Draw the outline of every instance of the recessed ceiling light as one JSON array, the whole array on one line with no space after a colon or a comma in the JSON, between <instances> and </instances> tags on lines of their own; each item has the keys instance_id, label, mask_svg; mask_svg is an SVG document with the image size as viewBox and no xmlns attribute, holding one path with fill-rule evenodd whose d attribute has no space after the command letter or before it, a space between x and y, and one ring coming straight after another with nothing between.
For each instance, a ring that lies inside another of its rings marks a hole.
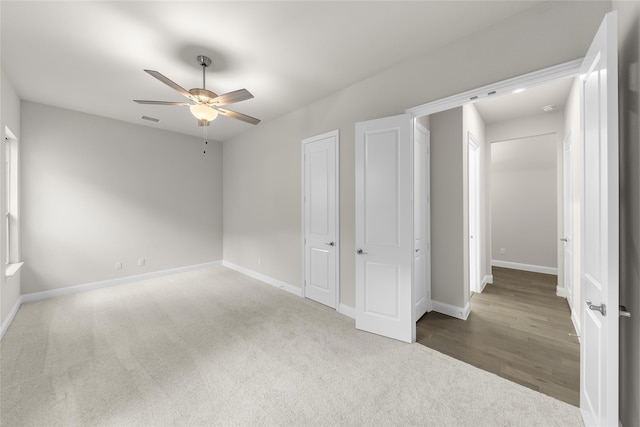
<instances>
[{"instance_id":1,"label":"recessed ceiling light","mask_svg":"<svg viewBox=\"0 0 640 427\"><path fill-rule=\"evenodd\" d=\"M542 108L544 112L550 112L557 108L556 107L555 105L547 105Z\"/></svg>"},{"instance_id":2,"label":"recessed ceiling light","mask_svg":"<svg viewBox=\"0 0 640 427\"><path fill-rule=\"evenodd\" d=\"M520 88L516 89L511 93L516 94L521 93L527 90L525 89L527 88Z\"/></svg>"}]
</instances>

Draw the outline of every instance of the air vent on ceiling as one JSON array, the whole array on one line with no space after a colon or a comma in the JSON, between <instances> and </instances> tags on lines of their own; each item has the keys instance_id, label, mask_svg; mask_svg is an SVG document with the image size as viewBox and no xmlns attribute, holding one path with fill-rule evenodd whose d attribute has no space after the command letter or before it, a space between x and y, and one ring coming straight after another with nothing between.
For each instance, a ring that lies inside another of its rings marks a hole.
<instances>
[{"instance_id":1,"label":"air vent on ceiling","mask_svg":"<svg viewBox=\"0 0 640 427\"><path fill-rule=\"evenodd\" d=\"M147 116L141 116L141 119L157 123L160 121L159 119Z\"/></svg>"}]
</instances>

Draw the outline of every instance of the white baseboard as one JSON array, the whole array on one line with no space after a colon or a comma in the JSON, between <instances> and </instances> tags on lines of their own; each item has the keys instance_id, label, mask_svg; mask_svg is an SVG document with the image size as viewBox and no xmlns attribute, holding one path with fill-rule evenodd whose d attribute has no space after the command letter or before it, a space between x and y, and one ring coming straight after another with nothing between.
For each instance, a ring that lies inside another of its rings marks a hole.
<instances>
[{"instance_id":1,"label":"white baseboard","mask_svg":"<svg viewBox=\"0 0 640 427\"><path fill-rule=\"evenodd\" d=\"M465 307L459 307L444 303L438 301L432 300L433 311L463 320L465 320L468 318L470 311L470 305L468 302Z\"/></svg>"},{"instance_id":2,"label":"white baseboard","mask_svg":"<svg viewBox=\"0 0 640 427\"><path fill-rule=\"evenodd\" d=\"M496 260L492 260L491 263L492 266L507 268L526 271L548 274L557 275L557 268L544 266L533 265L506 261Z\"/></svg>"},{"instance_id":3,"label":"white baseboard","mask_svg":"<svg viewBox=\"0 0 640 427\"><path fill-rule=\"evenodd\" d=\"M302 289L282 281L265 275L252 270L224 260L221 264L226 267L273 286L284 290L297 296L302 297ZM341 314L350 318L355 319L356 317L356 312L355 308L340 303L336 311Z\"/></svg>"},{"instance_id":4,"label":"white baseboard","mask_svg":"<svg viewBox=\"0 0 640 427\"><path fill-rule=\"evenodd\" d=\"M142 274L72 286L45 291L26 294L20 296L9 314L1 326L0 331L0 341L8 329L22 304L32 302L108 287L121 285L138 281L148 279L207 268L221 265L286 291L300 297L302 296L302 289L279 280L226 261L216 261ZM356 315L355 309L340 303L338 312L351 318L355 319Z\"/></svg>"},{"instance_id":5,"label":"white baseboard","mask_svg":"<svg viewBox=\"0 0 640 427\"><path fill-rule=\"evenodd\" d=\"M354 319L356 318L356 312L355 308L340 303L339 306L338 311L339 313L351 318Z\"/></svg>"},{"instance_id":6,"label":"white baseboard","mask_svg":"<svg viewBox=\"0 0 640 427\"><path fill-rule=\"evenodd\" d=\"M0 330L0 341L1 341L12 322L18 311L18 310L23 302L21 295L16 301L12 309L6 318L2 323Z\"/></svg>"},{"instance_id":7,"label":"white baseboard","mask_svg":"<svg viewBox=\"0 0 640 427\"><path fill-rule=\"evenodd\" d=\"M560 297L567 298L567 290L565 287L561 286L557 286L556 289L556 295Z\"/></svg>"},{"instance_id":8,"label":"white baseboard","mask_svg":"<svg viewBox=\"0 0 640 427\"><path fill-rule=\"evenodd\" d=\"M577 313L575 310L571 310L571 319L579 342L581 342L581 336L580 323L578 318Z\"/></svg>"},{"instance_id":9,"label":"white baseboard","mask_svg":"<svg viewBox=\"0 0 640 427\"><path fill-rule=\"evenodd\" d=\"M239 272L248 276L284 290L297 296L302 297L302 289L287 283L279 280L254 271L249 269L232 263L227 261L223 261L222 264L223 266Z\"/></svg>"},{"instance_id":10,"label":"white baseboard","mask_svg":"<svg viewBox=\"0 0 640 427\"><path fill-rule=\"evenodd\" d=\"M116 286L133 282L181 273L216 266L222 265L222 261L209 262L153 272L123 277L115 279L111 279L73 286L26 294L22 295L22 302L25 303L63 296L107 287Z\"/></svg>"},{"instance_id":11,"label":"white baseboard","mask_svg":"<svg viewBox=\"0 0 640 427\"><path fill-rule=\"evenodd\" d=\"M0 331L0 340L1 340L11 324L21 305L27 303L74 294L107 287L116 286L133 282L154 278L206 268L222 265L222 261L213 261L204 263L141 274L78 285L21 295L16 302L10 313L2 324Z\"/></svg>"},{"instance_id":12,"label":"white baseboard","mask_svg":"<svg viewBox=\"0 0 640 427\"><path fill-rule=\"evenodd\" d=\"M487 284L489 284L493 283L493 275L485 275L480 284L480 288L479 292L482 293Z\"/></svg>"}]
</instances>

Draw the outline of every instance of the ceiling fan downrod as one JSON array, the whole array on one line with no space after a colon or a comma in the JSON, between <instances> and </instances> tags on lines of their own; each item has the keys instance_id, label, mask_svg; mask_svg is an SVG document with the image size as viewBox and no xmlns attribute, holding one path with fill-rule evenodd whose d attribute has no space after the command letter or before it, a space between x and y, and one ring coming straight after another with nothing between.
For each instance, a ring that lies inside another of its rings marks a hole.
<instances>
[{"instance_id":1,"label":"ceiling fan downrod","mask_svg":"<svg viewBox=\"0 0 640 427\"><path fill-rule=\"evenodd\" d=\"M207 67L211 65L211 59L206 56L202 55L198 55L196 59L197 59L198 63L202 66L202 73L203 77L202 78L203 80L202 89L206 89L205 82L205 71Z\"/></svg>"}]
</instances>

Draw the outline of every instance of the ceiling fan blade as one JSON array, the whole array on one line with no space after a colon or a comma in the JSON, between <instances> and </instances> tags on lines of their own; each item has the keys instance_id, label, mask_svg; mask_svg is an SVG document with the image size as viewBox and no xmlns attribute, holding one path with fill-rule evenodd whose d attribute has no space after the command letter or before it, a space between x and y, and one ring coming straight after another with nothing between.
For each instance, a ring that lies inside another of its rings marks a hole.
<instances>
[{"instance_id":1,"label":"ceiling fan blade","mask_svg":"<svg viewBox=\"0 0 640 427\"><path fill-rule=\"evenodd\" d=\"M193 104L183 102L161 101L144 100L132 100L135 102L141 104L162 105L186 106L189 106Z\"/></svg>"},{"instance_id":2,"label":"ceiling fan blade","mask_svg":"<svg viewBox=\"0 0 640 427\"><path fill-rule=\"evenodd\" d=\"M156 71L152 70L143 70L146 72L167 85L180 93L184 96L188 98L193 100L192 95L186 90L177 84L160 73Z\"/></svg>"},{"instance_id":3,"label":"ceiling fan blade","mask_svg":"<svg viewBox=\"0 0 640 427\"><path fill-rule=\"evenodd\" d=\"M240 113L234 111L228 110L221 108L214 108L221 114L225 116L237 119L251 124L256 125L261 122L260 121L260 120L250 116Z\"/></svg>"},{"instance_id":4,"label":"ceiling fan blade","mask_svg":"<svg viewBox=\"0 0 640 427\"><path fill-rule=\"evenodd\" d=\"M244 89L240 89L235 91L229 92L225 94L220 95L213 99L212 102L215 105L225 105L242 101L253 98L253 96L248 90Z\"/></svg>"}]
</instances>

